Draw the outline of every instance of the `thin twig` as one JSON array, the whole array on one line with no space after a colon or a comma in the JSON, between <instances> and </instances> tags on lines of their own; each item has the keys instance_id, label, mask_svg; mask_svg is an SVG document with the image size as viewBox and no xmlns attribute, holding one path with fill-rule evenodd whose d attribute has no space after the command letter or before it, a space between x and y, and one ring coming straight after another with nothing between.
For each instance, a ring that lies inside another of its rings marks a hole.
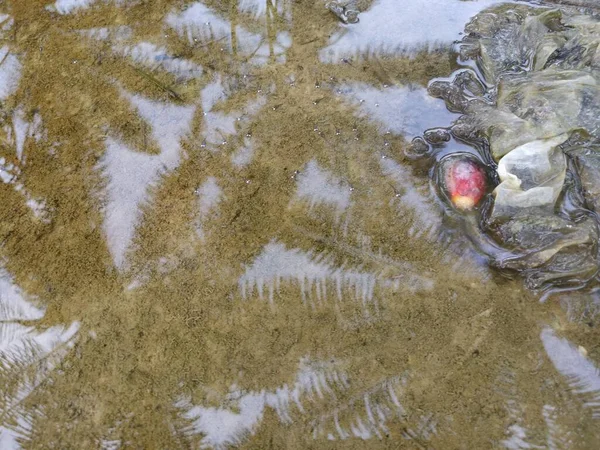
<instances>
[{"instance_id":1,"label":"thin twig","mask_svg":"<svg viewBox=\"0 0 600 450\"><path fill-rule=\"evenodd\" d=\"M168 93L172 97L177 100L183 103L183 100L173 89L157 80L156 78L142 70L130 64L128 65L145 78L150 81L158 87Z\"/></svg>"}]
</instances>

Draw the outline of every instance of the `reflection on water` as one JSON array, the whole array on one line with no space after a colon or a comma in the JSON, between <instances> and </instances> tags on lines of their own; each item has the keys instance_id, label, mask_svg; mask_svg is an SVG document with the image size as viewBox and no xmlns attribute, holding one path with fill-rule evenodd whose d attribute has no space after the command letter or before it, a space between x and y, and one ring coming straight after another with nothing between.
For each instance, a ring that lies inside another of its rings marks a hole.
<instances>
[{"instance_id":1,"label":"reflection on water","mask_svg":"<svg viewBox=\"0 0 600 450\"><path fill-rule=\"evenodd\" d=\"M0 428L0 447L4 449L20 448L17 440L28 433L31 427L30 414L21 404L26 397L43 382L69 352L78 329L78 324L73 322L70 326L58 325L39 330L35 325L44 317L45 311L24 298L19 288L15 286L7 273L0 266L0 356L2 363L3 388L2 407L3 422Z\"/></svg>"},{"instance_id":2,"label":"reflection on water","mask_svg":"<svg viewBox=\"0 0 600 450\"><path fill-rule=\"evenodd\" d=\"M134 62L142 64L151 69L161 69L179 76L185 79L190 79L195 77L199 77L202 73L201 67L187 60L169 55L164 47L160 47L148 42L141 42L132 46L116 47L115 51L121 51L126 57L130 57Z\"/></svg>"},{"instance_id":3,"label":"reflection on water","mask_svg":"<svg viewBox=\"0 0 600 450\"><path fill-rule=\"evenodd\" d=\"M142 202L146 201L149 187L158 179L163 172L175 169L180 161L180 138L189 132L191 121L195 108L170 105L150 101L140 96L128 96L138 113L150 125L149 136L144 136L144 145L151 146L154 138L160 153L156 155L133 151L122 143L110 137L106 138L106 150L101 165L108 179L106 191L107 197L104 226L108 245L116 266L121 268L125 260L125 253L134 235L136 223L138 219Z\"/></svg>"},{"instance_id":4,"label":"reflection on water","mask_svg":"<svg viewBox=\"0 0 600 450\"><path fill-rule=\"evenodd\" d=\"M349 388L347 376L334 362L324 362L312 361L306 357L300 359L298 370L292 383L278 387L271 391L251 392L242 392L233 385L224 402L229 407L209 408L191 405L189 400L183 399L179 400L177 406L185 411L185 416L193 421L192 425L193 430L203 435L202 444L208 447L219 447L242 443L247 436L252 433L264 416L265 408L273 409L282 423L291 423L294 412L305 413L303 404L322 401L335 396L334 390L343 390Z\"/></svg>"},{"instance_id":5,"label":"reflection on water","mask_svg":"<svg viewBox=\"0 0 600 450\"><path fill-rule=\"evenodd\" d=\"M416 275L403 273L383 280L378 274L337 266L325 255L314 256L296 249L291 250L276 242L272 242L265 246L264 250L246 270L239 281L240 289L244 298L256 290L262 299L266 287L268 291L268 299L273 302L275 290L280 291L282 281L287 282L294 279L300 290L303 302L307 302L307 297L320 303L326 300L328 284L339 302L347 298L360 302L365 306L375 301L375 290L378 286L397 291L401 288L412 291L419 289L430 290L433 286L433 282L427 278ZM410 267L407 263L406 270Z\"/></svg>"},{"instance_id":6,"label":"reflection on water","mask_svg":"<svg viewBox=\"0 0 600 450\"><path fill-rule=\"evenodd\" d=\"M48 6L48 10L57 12L62 15L69 14L75 12L79 9L83 9L92 5L97 0L58 0L52 5Z\"/></svg>"},{"instance_id":7,"label":"reflection on water","mask_svg":"<svg viewBox=\"0 0 600 450\"><path fill-rule=\"evenodd\" d=\"M449 126L455 119L442 102L425 94L428 80L451 75L456 66L451 44L470 17L496 1L357 2L361 22L345 26L319 2L276 0L127 2L115 0L58 0L45 3L8 0L0 4L0 351L0 448L227 448L339 448L341 442L352 448L595 448L599 445L598 300L593 293L566 292L542 304L516 280L504 279L485 265L462 229L442 208L425 172L405 161L406 143L429 127Z\"/></svg>"},{"instance_id":8,"label":"reflection on water","mask_svg":"<svg viewBox=\"0 0 600 450\"><path fill-rule=\"evenodd\" d=\"M449 45L459 38L466 22L478 12L494 4L505 3L501 0L460 1L452 2L450 7L448 0L413 0L402 5L394 0L375 0L370 8L360 15L360 21L356 24L344 26L331 37L327 46L320 51L320 57L323 62L336 62L340 59L362 54L398 55L404 53L412 53L416 50L426 49L430 51Z\"/></svg>"},{"instance_id":9,"label":"reflection on water","mask_svg":"<svg viewBox=\"0 0 600 450\"><path fill-rule=\"evenodd\" d=\"M4 100L15 91L18 85L18 80L20 76L21 65L16 55L11 54L9 46L3 46L0 50L0 60L4 61L0 67L0 99ZM3 28L6 29L11 22L9 17L5 15L0 15L0 21L4 24Z\"/></svg>"},{"instance_id":10,"label":"reflection on water","mask_svg":"<svg viewBox=\"0 0 600 450\"><path fill-rule=\"evenodd\" d=\"M582 347L577 348L566 339L557 337L553 330L546 328L541 333L541 339L548 356L558 371L568 380L573 392L588 397L583 404L586 407L592 409L592 416L596 418L600 417L600 398L597 393L600 389L600 371L593 362L587 358L587 350Z\"/></svg>"},{"instance_id":11,"label":"reflection on water","mask_svg":"<svg viewBox=\"0 0 600 450\"><path fill-rule=\"evenodd\" d=\"M380 89L364 84L359 84L339 89L340 94L348 98L354 103L359 105L359 111L365 116L384 125L381 130L403 135L408 139L422 134L423 130L435 127L449 126L457 117L448 111L444 103L430 96L425 88L421 86L396 86Z\"/></svg>"},{"instance_id":12,"label":"reflection on water","mask_svg":"<svg viewBox=\"0 0 600 450\"><path fill-rule=\"evenodd\" d=\"M213 41L227 46L236 54L253 63L260 64L269 61L285 62L285 50L290 44L290 35L286 32L280 32L266 37L268 41L261 34L252 32L244 27L225 20L201 2L196 2L189 5L184 11L171 13L166 18L166 24L175 30L181 36L186 38L191 46L199 42L208 42ZM269 16L272 12L272 7L268 7Z\"/></svg>"},{"instance_id":13,"label":"reflection on water","mask_svg":"<svg viewBox=\"0 0 600 450\"><path fill-rule=\"evenodd\" d=\"M197 227L198 236L202 239L204 239L204 232L202 228L202 222L209 219L211 213L213 214L222 200L223 194L222 190L219 186L215 177L210 177L197 189L199 213Z\"/></svg>"},{"instance_id":14,"label":"reflection on water","mask_svg":"<svg viewBox=\"0 0 600 450\"><path fill-rule=\"evenodd\" d=\"M311 208L319 204L329 204L340 214L350 206L351 188L345 183L321 168L315 160L311 160L302 171L296 177L298 184L297 197L305 200L309 202Z\"/></svg>"}]
</instances>

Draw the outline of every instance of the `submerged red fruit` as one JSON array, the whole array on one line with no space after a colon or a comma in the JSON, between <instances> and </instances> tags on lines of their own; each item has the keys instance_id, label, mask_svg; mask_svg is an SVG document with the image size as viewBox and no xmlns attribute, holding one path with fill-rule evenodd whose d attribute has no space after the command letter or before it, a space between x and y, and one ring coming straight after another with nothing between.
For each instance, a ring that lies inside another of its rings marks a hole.
<instances>
[{"instance_id":1,"label":"submerged red fruit","mask_svg":"<svg viewBox=\"0 0 600 450\"><path fill-rule=\"evenodd\" d=\"M484 168L472 158L460 156L450 157L443 166L444 172L444 183L449 199L456 208L462 210L469 210L476 206L481 200L485 194L487 186L487 177Z\"/></svg>"}]
</instances>

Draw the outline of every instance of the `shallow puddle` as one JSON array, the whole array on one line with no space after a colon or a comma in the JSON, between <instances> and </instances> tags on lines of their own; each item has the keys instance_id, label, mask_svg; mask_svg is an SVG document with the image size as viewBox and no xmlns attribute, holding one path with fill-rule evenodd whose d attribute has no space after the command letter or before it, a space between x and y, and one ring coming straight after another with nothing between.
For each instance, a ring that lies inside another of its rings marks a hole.
<instances>
[{"instance_id":1,"label":"shallow puddle","mask_svg":"<svg viewBox=\"0 0 600 450\"><path fill-rule=\"evenodd\" d=\"M502 448L584 449L600 447L600 354L598 320L600 292L565 292L543 299L525 290L521 278L510 279L492 270L439 200L426 171L405 158L403 148L430 127L447 127L458 117L425 91L429 80L448 76L459 67L453 45L471 16L500 1L418 0L357 0L360 22L346 26L318 0L184 0L6 0L0 3L0 434L0 448L404 448L469 449Z\"/></svg>"}]
</instances>

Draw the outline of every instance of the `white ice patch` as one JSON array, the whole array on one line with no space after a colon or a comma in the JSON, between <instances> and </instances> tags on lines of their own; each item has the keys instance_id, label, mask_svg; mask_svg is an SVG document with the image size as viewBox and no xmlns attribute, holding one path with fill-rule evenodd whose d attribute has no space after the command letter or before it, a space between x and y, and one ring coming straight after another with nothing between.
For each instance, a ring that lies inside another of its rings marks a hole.
<instances>
[{"instance_id":1,"label":"white ice patch","mask_svg":"<svg viewBox=\"0 0 600 450\"><path fill-rule=\"evenodd\" d=\"M286 62L286 50L292 45L292 39L290 34L286 32L279 32L273 42L264 42L257 50L252 52L252 57L249 62L256 65L262 65L271 62L281 63L282 64Z\"/></svg>"},{"instance_id":2,"label":"white ice patch","mask_svg":"<svg viewBox=\"0 0 600 450\"><path fill-rule=\"evenodd\" d=\"M306 301L306 296L311 294L314 288L319 302L327 297L327 285L331 283L335 286L338 300L343 300L343 291L347 290L356 299L360 299L363 303L372 302L374 298L374 291L378 276L372 273L344 269L334 265L332 259L325 256L315 256L297 249L287 249L282 243L272 242L265 246L262 252L246 270L238 282L242 295L245 299L256 289L260 297L263 298L265 287L268 291L268 298L273 303L275 291L280 289L282 282L289 283L293 281L300 285L303 300Z\"/></svg>"},{"instance_id":3,"label":"white ice patch","mask_svg":"<svg viewBox=\"0 0 600 450\"><path fill-rule=\"evenodd\" d=\"M0 61L3 61L0 65L0 100L5 100L17 90L21 75L21 69L22 67L17 56L12 54L8 46L4 46L0 48Z\"/></svg>"},{"instance_id":4,"label":"white ice patch","mask_svg":"<svg viewBox=\"0 0 600 450\"><path fill-rule=\"evenodd\" d=\"M6 450L19 450L23 447L18 443L19 434L14 431L15 430L10 429L0 426L0 448Z\"/></svg>"},{"instance_id":5,"label":"white ice patch","mask_svg":"<svg viewBox=\"0 0 600 450\"><path fill-rule=\"evenodd\" d=\"M266 103L266 98L262 96L248 102L243 111L237 111L226 113L217 110L219 103L224 102L229 96L224 87L220 78L216 78L213 82L209 83L201 92L201 102L203 113L203 119L202 138L205 145L208 144L212 147L217 147L226 144L229 137L237 133L236 125L241 126L248 122L249 118L257 114Z\"/></svg>"},{"instance_id":6,"label":"white ice patch","mask_svg":"<svg viewBox=\"0 0 600 450\"><path fill-rule=\"evenodd\" d=\"M4 157L0 157L0 181L6 184L10 184L14 182L16 178L20 173L20 169L12 164L7 162Z\"/></svg>"},{"instance_id":7,"label":"white ice patch","mask_svg":"<svg viewBox=\"0 0 600 450\"><path fill-rule=\"evenodd\" d=\"M288 33L284 32L278 33L274 42L270 46L267 39L259 34L253 33L239 25L235 27L235 42L232 42L232 24L218 15L202 3L197 2L190 5L182 12L172 12L166 18L166 24L173 29L182 37L187 38L191 45L200 42L218 42L230 49L234 49L242 55L250 57L249 62L253 64L262 64L271 58L278 62L285 61L285 51L291 44L291 39Z\"/></svg>"},{"instance_id":8,"label":"white ice patch","mask_svg":"<svg viewBox=\"0 0 600 450\"><path fill-rule=\"evenodd\" d=\"M122 448L122 441L117 439L110 440L108 439L101 439L100 444L101 450L118 450Z\"/></svg>"},{"instance_id":9,"label":"white ice patch","mask_svg":"<svg viewBox=\"0 0 600 450\"><path fill-rule=\"evenodd\" d=\"M456 0L408 0L400 2L396 0L376 0L370 8L360 14L358 23L350 25L340 25L340 30L331 36L329 45L320 52L320 59L324 62L337 62L342 58L365 54L391 55L410 54L421 49L432 50L460 39L460 35L469 19L482 10L494 4L503 2L503 0L462 1Z\"/></svg>"},{"instance_id":10,"label":"white ice patch","mask_svg":"<svg viewBox=\"0 0 600 450\"><path fill-rule=\"evenodd\" d=\"M36 320L41 319L44 315L44 310L33 305L30 301L26 301L21 290L14 284L9 274L0 266L0 322L18 320Z\"/></svg>"},{"instance_id":11,"label":"white ice patch","mask_svg":"<svg viewBox=\"0 0 600 450\"><path fill-rule=\"evenodd\" d=\"M349 185L331 173L321 168L315 160L311 160L297 176L297 197L302 200L308 201L311 208L323 204L334 207L338 216L350 206L351 200L351 190Z\"/></svg>"},{"instance_id":12,"label":"white ice patch","mask_svg":"<svg viewBox=\"0 0 600 450\"><path fill-rule=\"evenodd\" d=\"M233 386L231 392L227 395L226 404L235 404L235 412L227 407L212 407L194 406L190 404L189 400L180 400L176 406L181 409L185 410L185 417L193 421L192 430L204 436L201 443L201 448L209 448L220 449L241 444L243 440L254 433L263 417L265 408L269 407L275 410L280 420L285 423L291 423L291 408L295 407L300 413L304 412L302 401L313 401L333 394L333 388L344 390L349 388L348 376L342 371L337 368L335 363L312 362L307 358L301 358L295 382L290 386L286 384L272 391L251 392L245 393L240 391Z\"/></svg>"},{"instance_id":13,"label":"white ice patch","mask_svg":"<svg viewBox=\"0 0 600 450\"><path fill-rule=\"evenodd\" d=\"M322 362L301 358L295 380L291 385L285 384L273 390L256 392L242 392L234 385L222 403L228 406L214 407L193 406L188 399L182 399L175 404L193 424L189 431L202 434L201 448L223 449L243 444L244 440L256 432L268 408L273 409L282 424L291 424L295 414L302 416L311 407L324 405L327 412L311 420L314 440L325 437L329 440L355 438L368 439L376 437L382 439L390 433L386 422L407 414L398 397L406 383L406 377L398 376L387 378L354 396L346 403L339 403L337 394L349 391L353 387L347 374L336 361ZM430 416L421 416L415 427L406 429L403 437L408 440L416 439L427 440L436 432L434 419Z\"/></svg>"},{"instance_id":14,"label":"white ice patch","mask_svg":"<svg viewBox=\"0 0 600 450\"><path fill-rule=\"evenodd\" d=\"M152 69L159 68L180 77L184 79L192 79L198 77L202 74L202 68L198 65L188 60L172 56L168 53L166 48L160 47L148 42L141 42L133 46L117 46L113 49L118 53L129 57L136 62Z\"/></svg>"},{"instance_id":15,"label":"white ice patch","mask_svg":"<svg viewBox=\"0 0 600 450\"><path fill-rule=\"evenodd\" d=\"M187 37L188 41L193 44L199 40L203 41L209 41L226 40L229 48L231 44L231 23L219 16L209 8L202 3L198 2L192 4L180 13L171 12L166 18L166 24L177 31L180 36ZM236 32L238 35L238 40L243 43L257 46L262 40L261 36L253 33L248 32L240 26L236 26Z\"/></svg>"},{"instance_id":16,"label":"white ice patch","mask_svg":"<svg viewBox=\"0 0 600 450\"><path fill-rule=\"evenodd\" d=\"M203 71L201 66L186 59L172 56L165 47L161 47L150 42L138 42L134 44L130 42L133 36L133 30L127 26L116 26L112 27L92 28L79 30L79 33L91 39L97 40L114 42L112 49L117 54L131 59L135 62L153 70L156 69L161 69L185 80L193 79L202 75Z\"/></svg>"},{"instance_id":17,"label":"white ice patch","mask_svg":"<svg viewBox=\"0 0 600 450\"><path fill-rule=\"evenodd\" d=\"M62 15L66 15L78 12L88 8L94 5L98 0L58 0L53 4L46 6L47 11L55 12ZM102 0L106 3L112 2L118 5L122 5L136 0Z\"/></svg>"},{"instance_id":18,"label":"white ice patch","mask_svg":"<svg viewBox=\"0 0 600 450\"><path fill-rule=\"evenodd\" d=\"M33 115L32 122L28 122L25 118L25 114L21 107L17 107L13 113L12 118L12 127L4 127L8 134L7 139L15 148L17 158L20 162L24 162L24 150L27 138L32 138L39 142L45 137L45 132L42 125L42 119L39 113Z\"/></svg>"},{"instance_id":19,"label":"white ice patch","mask_svg":"<svg viewBox=\"0 0 600 450\"><path fill-rule=\"evenodd\" d=\"M57 0L54 4L47 7L48 10L57 12L62 15L66 15L76 11L84 9L90 7L97 0Z\"/></svg>"},{"instance_id":20,"label":"white ice patch","mask_svg":"<svg viewBox=\"0 0 600 450\"><path fill-rule=\"evenodd\" d=\"M338 91L342 97L358 107L360 116L368 118L381 125L381 132L389 131L397 134L401 134L408 138L422 135L423 131L435 127L448 127L458 116L448 111L444 101L430 96L425 88L416 85L392 86L381 89L361 83L355 83L340 87Z\"/></svg>"},{"instance_id":21,"label":"white ice patch","mask_svg":"<svg viewBox=\"0 0 600 450\"><path fill-rule=\"evenodd\" d=\"M205 236L205 232L203 226L204 223L214 211L222 199L223 195L223 191L218 184L216 177L209 177L196 191L198 201L199 215L196 228L198 236L203 240Z\"/></svg>"},{"instance_id":22,"label":"white ice patch","mask_svg":"<svg viewBox=\"0 0 600 450\"><path fill-rule=\"evenodd\" d=\"M208 448L223 449L233 445L239 445L245 437L251 433L262 419L265 405L264 393L243 395L237 402L237 412L228 409L197 406L190 407L184 403L180 403L179 407L190 408L184 416L188 419L193 421L193 427L196 432L204 435L201 448Z\"/></svg>"},{"instance_id":23,"label":"white ice patch","mask_svg":"<svg viewBox=\"0 0 600 450\"><path fill-rule=\"evenodd\" d=\"M199 199L199 209L201 216L205 216L209 214L213 208L215 208L221 200L222 194L222 190L219 186L215 177L209 177L200 187L197 192Z\"/></svg>"},{"instance_id":24,"label":"white ice patch","mask_svg":"<svg viewBox=\"0 0 600 450\"><path fill-rule=\"evenodd\" d=\"M427 186L418 186L418 181L407 168L392 160L392 158L380 158L380 165L384 176L392 180L395 189L397 193L396 197L400 205L400 212L404 214L406 209L410 210L413 215L413 223L409 231L410 235L416 237L423 236L430 240L434 240L437 236L442 222L442 215L438 206L434 203Z\"/></svg>"},{"instance_id":25,"label":"white ice patch","mask_svg":"<svg viewBox=\"0 0 600 450\"><path fill-rule=\"evenodd\" d=\"M551 328L545 328L540 335L545 350L549 358L558 372L559 372L566 378L574 393L584 395L587 400L584 405L592 410L593 417L597 419L600 418L600 370L594 363L581 353L577 347L566 339L558 337Z\"/></svg>"},{"instance_id":26,"label":"white ice patch","mask_svg":"<svg viewBox=\"0 0 600 450\"><path fill-rule=\"evenodd\" d=\"M238 5L239 11L252 15L257 19L266 16L268 9L271 5L275 6L278 15L288 17L291 12L289 8L290 4L281 0L276 0L271 3L266 2L263 0L239 0Z\"/></svg>"},{"instance_id":27,"label":"white ice patch","mask_svg":"<svg viewBox=\"0 0 600 450\"><path fill-rule=\"evenodd\" d=\"M103 40L101 41L111 40L119 42L125 41L129 39L133 36L133 31L130 27L126 26L116 26L110 27L90 28L77 31L82 35L95 40Z\"/></svg>"},{"instance_id":28,"label":"white ice patch","mask_svg":"<svg viewBox=\"0 0 600 450\"><path fill-rule=\"evenodd\" d=\"M26 204L30 209L36 218L43 220L48 220L48 213L45 201L41 200L29 199L26 202Z\"/></svg>"},{"instance_id":29,"label":"white ice patch","mask_svg":"<svg viewBox=\"0 0 600 450\"><path fill-rule=\"evenodd\" d=\"M246 137L244 140L244 145L231 155L231 159L233 166L238 169L242 169L251 163L254 153L254 144L251 139Z\"/></svg>"},{"instance_id":30,"label":"white ice patch","mask_svg":"<svg viewBox=\"0 0 600 450\"><path fill-rule=\"evenodd\" d=\"M510 437L500 442L505 448L513 450L526 449L542 449L546 447L534 445L528 442L527 441L527 433L524 428L517 424L513 424L508 428L507 433Z\"/></svg>"},{"instance_id":31,"label":"white ice patch","mask_svg":"<svg viewBox=\"0 0 600 450\"><path fill-rule=\"evenodd\" d=\"M101 166L108 180L104 227L108 246L115 264L119 268L123 268L127 249L134 236L136 224L140 217L140 207L148 198L148 188L157 182L163 174L176 168L180 161L180 139L189 132L195 106L174 106L170 104L151 101L139 96L127 96L143 118L151 125L153 137L157 142L161 152L157 156L133 151L120 142L110 137L106 139L106 150Z\"/></svg>"},{"instance_id":32,"label":"white ice patch","mask_svg":"<svg viewBox=\"0 0 600 450\"><path fill-rule=\"evenodd\" d=\"M25 141L28 131L29 127L29 123L24 120L24 115L22 110L16 110L13 115L13 124L15 135L16 147L16 151L17 157L21 162L23 158L23 153Z\"/></svg>"},{"instance_id":33,"label":"white ice patch","mask_svg":"<svg viewBox=\"0 0 600 450\"><path fill-rule=\"evenodd\" d=\"M37 330L35 326L24 325L18 322L25 321L36 321L42 319L45 313L44 309L34 305L14 283L8 273L0 266L0 361L5 372L10 373L11 368L15 365L20 368L25 363L30 367L36 367L35 375L23 375L21 379L11 379L20 384L14 395L3 393L3 404L0 412L4 417L3 423L16 422L17 426L13 429L0 425L0 448L5 449L20 448L17 441L29 424L23 420L23 412L19 405L39 384L43 379L46 373L52 370L68 349L64 344L72 341L79 327L79 323L73 323L70 327L55 326L42 330ZM59 353L55 350L61 347L65 350ZM52 357L46 358L51 353ZM19 374L22 370L14 373Z\"/></svg>"},{"instance_id":34,"label":"white ice patch","mask_svg":"<svg viewBox=\"0 0 600 450\"><path fill-rule=\"evenodd\" d=\"M266 245L250 266L247 266L245 272L238 281L239 288L243 298L247 298L256 290L260 298L264 298L267 289L269 301L273 303L275 291L279 291L282 283L295 283L299 286L303 301L313 298L313 290L316 294L317 301L321 302L326 300L328 289L336 291L338 301L348 298L360 302L365 306L370 303L376 303L375 290L377 286L396 292L402 289L406 289L412 292L432 289L433 283L429 279L416 275L404 273L398 277L388 278L381 277L378 273L367 272L335 265L332 258L323 254L315 255L311 252L304 252L299 249L288 249L281 243L273 241Z\"/></svg>"},{"instance_id":35,"label":"white ice patch","mask_svg":"<svg viewBox=\"0 0 600 450\"><path fill-rule=\"evenodd\" d=\"M574 447L573 443L574 439L573 433L567 427L560 423L561 409L555 407L547 404L542 409L542 413L547 429L546 443L548 450L567 450Z\"/></svg>"},{"instance_id":36,"label":"white ice patch","mask_svg":"<svg viewBox=\"0 0 600 450\"><path fill-rule=\"evenodd\" d=\"M213 111L213 109L218 103L226 100L228 96L219 77L216 80L208 84L201 92L201 103L204 117L203 120L203 136L206 143L217 146L227 141L227 137L236 133L236 129L235 125L238 114L234 113L225 114L219 111Z\"/></svg>"},{"instance_id":37,"label":"white ice patch","mask_svg":"<svg viewBox=\"0 0 600 450\"><path fill-rule=\"evenodd\" d=\"M15 191L22 195L24 198L25 204L29 207L36 218L44 222L49 223L50 221L50 213L47 208L44 200L34 198L28 193L23 184L19 182L19 177L21 174L21 169L17 166L6 161L4 157L0 157L0 182L8 185L12 185ZM8 135L8 141L15 141Z\"/></svg>"},{"instance_id":38,"label":"white ice patch","mask_svg":"<svg viewBox=\"0 0 600 450\"><path fill-rule=\"evenodd\" d=\"M389 435L388 421L407 416L407 412L398 398L398 394L402 394L407 381L407 376L394 376L385 379L356 395L346 402L335 402L335 406L319 417L313 423L313 439L325 437L330 441L358 438L365 440L373 438L382 439ZM413 440L428 441L436 431L436 423L429 414L420 417L415 427L410 427L406 421L402 436L405 440Z\"/></svg>"}]
</instances>

